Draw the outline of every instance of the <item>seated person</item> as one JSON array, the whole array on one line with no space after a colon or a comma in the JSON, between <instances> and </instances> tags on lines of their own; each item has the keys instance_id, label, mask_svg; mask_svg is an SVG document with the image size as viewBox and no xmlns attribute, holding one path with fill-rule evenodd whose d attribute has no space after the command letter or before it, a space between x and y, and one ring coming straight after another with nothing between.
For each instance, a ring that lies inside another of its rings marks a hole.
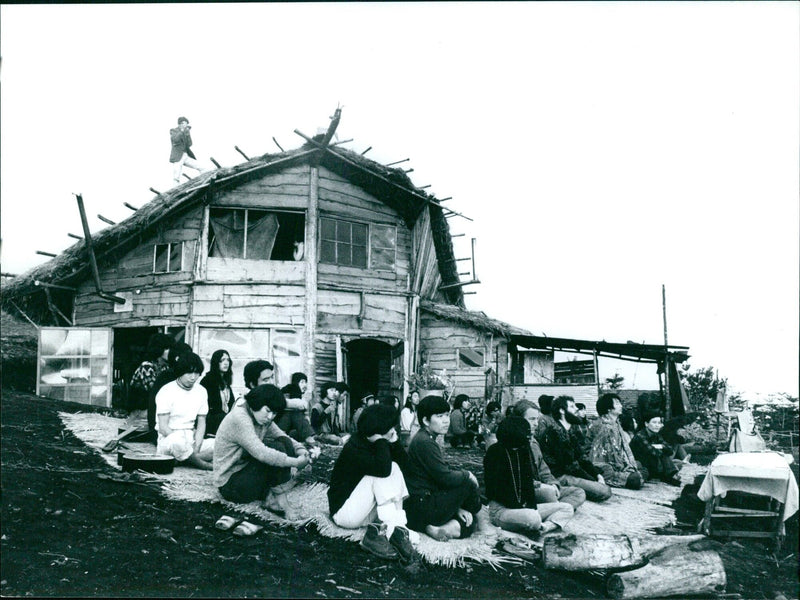
<instances>
[{"instance_id":1,"label":"seated person","mask_svg":"<svg viewBox=\"0 0 800 600\"><path fill-rule=\"evenodd\" d=\"M281 390L286 400L287 407L276 423L282 430L295 440L311 445L315 445L316 441L314 437L314 432L307 416L307 403L302 397L303 392L298 384L290 383L285 386Z\"/></svg>"},{"instance_id":2,"label":"seated person","mask_svg":"<svg viewBox=\"0 0 800 600\"><path fill-rule=\"evenodd\" d=\"M619 423L622 430L623 437L629 445L638 428L638 423L632 412L624 409L622 413L619 417Z\"/></svg>"},{"instance_id":3,"label":"seated person","mask_svg":"<svg viewBox=\"0 0 800 600\"><path fill-rule=\"evenodd\" d=\"M535 497L537 503L550 503L560 501L569 504L575 509L585 502L586 494L583 489L568 484L564 481L559 480L554 477L544 458L538 442L534 436L530 436L529 444L533 458ZM531 431L536 431L539 421L540 412L538 406L530 401L523 400L508 408L508 416L518 416L524 418L529 424Z\"/></svg>"},{"instance_id":4,"label":"seated person","mask_svg":"<svg viewBox=\"0 0 800 600\"><path fill-rule=\"evenodd\" d=\"M352 421L354 432L357 432L358 428L358 421L365 408L368 406L375 405L377 401L374 395L370 393L366 393L359 401L358 405L356 409L353 414Z\"/></svg>"},{"instance_id":5,"label":"seated person","mask_svg":"<svg viewBox=\"0 0 800 600\"><path fill-rule=\"evenodd\" d=\"M228 352L223 349L218 349L211 355L209 372L201 379L200 384L207 390L209 407L206 431L206 435L215 435L219 425L224 417L229 411L235 399L231 388L232 378L232 361Z\"/></svg>"},{"instance_id":6,"label":"seated person","mask_svg":"<svg viewBox=\"0 0 800 600\"><path fill-rule=\"evenodd\" d=\"M661 434L663 426L663 419L660 413L655 412L643 415L644 427L637 432L631 441L630 446L635 458L643 464L652 479L657 479L674 486L681 486L681 480L677 475L678 469L672 460L674 452L671 446L666 442Z\"/></svg>"},{"instance_id":7,"label":"seated person","mask_svg":"<svg viewBox=\"0 0 800 600\"><path fill-rule=\"evenodd\" d=\"M599 502L609 499L612 494L611 488L604 483L603 477L587 455L581 455L580 437L575 435L577 418L574 413L576 409L574 399L568 396L559 396L553 402L551 406L552 425L548 422L542 434L538 439L545 459L553 475L566 484L578 487L584 490L587 498L592 501Z\"/></svg>"},{"instance_id":8,"label":"seated person","mask_svg":"<svg viewBox=\"0 0 800 600\"><path fill-rule=\"evenodd\" d=\"M191 353L180 356L173 369L176 379L160 388L155 398L156 407L157 453L172 456L180 463L206 470L212 470L213 440L204 441L208 408L207 393L204 387L195 385L204 370L202 359L196 354Z\"/></svg>"},{"instance_id":9,"label":"seated person","mask_svg":"<svg viewBox=\"0 0 800 600\"><path fill-rule=\"evenodd\" d=\"M409 526L413 530L423 532L439 541L470 536L476 527L476 516L481 507L478 481L470 471L452 469L446 462L436 437L448 432L450 407L447 401L438 396L427 396L420 401L417 412L421 429L410 442L408 453L409 457L408 464L404 473L410 494L404 504Z\"/></svg>"},{"instance_id":10,"label":"seated person","mask_svg":"<svg viewBox=\"0 0 800 600\"><path fill-rule=\"evenodd\" d=\"M539 410L541 414L538 422L537 429L534 430L533 435L538 439L540 438L545 428L554 424L554 420L551 414L552 403L555 396L543 394L539 396L538 401Z\"/></svg>"},{"instance_id":11,"label":"seated person","mask_svg":"<svg viewBox=\"0 0 800 600\"><path fill-rule=\"evenodd\" d=\"M475 433L467 428L465 413L469 410L470 406L469 397L465 394L460 394L455 397L453 405L453 409L450 415L449 428L445 437L450 443L453 448L457 448L463 445L470 447L474 438Z\"/></svg>"},{"instance_id":12,"label":"seated person","mask_svg":"<svg viewBox=\"0 0 800 600\"><path fill-rule=\"evenodd\" d=\"M251 389L244 397L244 402L237 402L219 426L214 449L214 481L222 496L228 501L240 503L263 501L265 508L291 519L296 516L286 500L286 493L295 485L291 475L291 468L303 469L310 461L310 456L304 446L288 437L273 421L285 408L285 397L275 385L263 384Z\"/></svg>"},{"instance_id":13,"label":"seated person","mask_svg":"<svg viewBox=\"0 0 800 600\"><path fill-rule=\"evenodd\" d=\"M337 389L337 384L333 382L326 382L321 388L320 393L321 399L311 408L310 423L319 441L333 445L341 445L346 441L344 438L346 431L344 427L339 401L341 392Z\"/></svg>"},{"instance_id":14,"label":"seated person","mask_svg":"<svg viewBox=\"0 0 800 600\"><path fill-rule=\"evenodd\" d=\"M420 399L419 391L412 389L400 414L400 436L403 446L407 448L411 440L419 429L419 425L416 412Z\"/></svg>"},{"instance_id":15,"label":"seated person","mask_svg":"<svg viewBox=\"0 0 800 600\"><path fill-rule=\"evenodd\" d=\"M623 431L618 419L622 412L622 404L618 395L613 393L606 393L599 398L596 405L599 419L591 428L592 446L590 458L595 467L602 473L605 483L613 487L625 487L629 489L640 489L648 476L641 465L637 463L631 450L623 435Z\"/></svg>"},{"instance_id":16,"label":"seated person","mask_svg":"<svg viewBox=\"0 0 800 600\"><path fill-rule=\"evenodd\" d=\"M495 401L491 401L487 403L481 422L479 432L479 442L483 442L484 448L487 448L496 442L496 431L502 416L500 403Z\"/></svg>"},{"instance_id":17,"label":"seated person","mask_svg":"<svg viewBox=\"0 0 800 600\"><path fill-rule=\"evenodd\" d=\"M574 511L572 505L562 502L554 502L537 504L534 483L537 479L532 455L529 444L531 433L530 425L523 417L511 416L501 422L497 430L497 442L487 449L484 459L484 474L486 495L489 500L489 512L492 524L506 530L534 536L561 528L572 518Z\"/></svg>"},{"instance_id":18,"label":"seated person","mask_svg":"<svg viewBox=\"0 0 800 600\"><path fill-rule=\"evenodd\" d=\"M333 468L328 491L329 510L334 523L343 528L352 529L367 526L367 531L361 542L362 548L382 558L397 558L398 554L405 560L410 560L414 553L403 503L408 494L401 466L405 466L407 457L394 428L394 412L389 406L377 404L365 408L358 422L358 430L345 444Z\"/></svg>"},{"instance_id":19,"label":"seated person","mask_svg":"<svg viewBox=\"0 0 800 600\"><path fill-rule=\"evenodd\" d=\"M589 421L586 414L586 408L585 404L576 401L575 406L576 409L575 414L578 420L574 426L576 436L578 440L582 455L589 456L591 449L591 439L589 433Z\"/></svg>"},{"instance_id":20,"label":"seated person","mask_svg":"<svg viewBox=\"0 0 800 600\"><path fill-rule=\"evenodd\" d=\"M183 342L176 342L174 346L168 350L168 359L167 357L168 368L160 372L157 376L155 381L149 391L148 396L147 421L149 431L153 433L152 441L157 442L156 421L156 406L155 397L162 387L168 383L176 379L174 368L180 358L185 355L193 353L191 347L187 344Z\"/></svg>"}]
</instances>

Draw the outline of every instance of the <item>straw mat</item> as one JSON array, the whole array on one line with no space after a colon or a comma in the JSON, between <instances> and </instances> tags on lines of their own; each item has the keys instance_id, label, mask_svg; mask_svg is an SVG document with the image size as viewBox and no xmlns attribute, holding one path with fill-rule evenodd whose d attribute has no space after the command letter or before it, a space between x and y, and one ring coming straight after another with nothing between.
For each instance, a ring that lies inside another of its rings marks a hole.
<instances>
[{"instance_id":1,"label":"straw mat","mask_svg":"<svg viewBox=\"0 0 800 600\"><path fill-rule=\"evenodd\" d=\"M288 499L300 517L290 521L262 508L260 502L237 504L223 500L213 482L213 473L191 468L176 467L171 475L139 474L143 478L159 483L161 491L169 499L196 502L219 502L230 512L286 527L300 527L313 523L322 536L357 542L362 539L366 529L343 529L334 524L328 516L327 485L321 482L302 482L290 491ZM644 534L655 528L675 523L675 515L669 504L680 495L680 488L649 483L640 491L614 489L612 498L602 503L585 502L576 512L575 517L564 527L567 534L605 533ZM478 528L469 539L439 542L421 533L417 551L429 563L450 566L464 566L469 562L487 563L496 569L504 564L519 565L523 560L495 550L498 541L517 536L491 525L486 507L478 515ZM110 466L119 469L116 452L103 453L100 448L116 436L124 420L95 413L58 413L66 427L88 446L97 450ZM687 464L680 474L684 483L693 481L695 474L705 468ZM153 452L153 446L148 444L124 443L127 450Z\"/></svg>"}]
</instances>

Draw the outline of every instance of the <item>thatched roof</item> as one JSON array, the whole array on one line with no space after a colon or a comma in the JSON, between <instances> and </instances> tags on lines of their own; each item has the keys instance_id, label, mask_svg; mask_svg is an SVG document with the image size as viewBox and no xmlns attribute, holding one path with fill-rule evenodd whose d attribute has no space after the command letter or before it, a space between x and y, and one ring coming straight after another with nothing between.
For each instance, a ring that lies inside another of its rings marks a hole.
<instances>
[{"instance_id":1,"label":"thatched roof","mask_svg":"<svg viewBox=\"0 0 800 600\"><path fill-rule=\"evenodd\" d=\"M319 160L320 164L368 192L398 212L408 226L412 228L423 209L429 210L441 277L444 286L459 281L448 224L442 208L433 203L435 198L414 185L402 169L390 168L343 148L330 148L322 154L309 143L299 148L275 154L265 154L235 166L206 172L155 197L122 222L92 234L94 249L99 261L107 254L126 251L136 246L164 219L198 203L209 203L214 192L242 185L247 182L290 167ZM91 275L83 241L78 241L56 257L3 284L2 291L2 307L15 313L14 304L41 315L46 312L46 299L35 281L72 286ZM449 302L463 306L463 293L457 286L445 292Z\"/></svg>"},{"instance_id":2,"label":"thatched roof","mask_svg":"<svg viewBox=\"0 0 800 600\"><path fill-rule=\"evenodd\" d=\"M501 321L491 318L481 311L470 311L457 306L450 305L423 300L419 303L422 310L441 318L453 321L510 339L511 335L529 335L530 332Z\"/></svg>"}]
</instances>

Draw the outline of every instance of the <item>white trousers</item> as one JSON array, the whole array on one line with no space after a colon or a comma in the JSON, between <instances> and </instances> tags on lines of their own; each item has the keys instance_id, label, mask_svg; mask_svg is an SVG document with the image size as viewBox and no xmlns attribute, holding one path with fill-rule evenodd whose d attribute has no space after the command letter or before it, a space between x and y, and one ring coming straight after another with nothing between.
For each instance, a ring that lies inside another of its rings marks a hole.
<instances>
[{"instance_id":1,"label":"white trousers","mask_svg":"<svg viewBox=\"0 0 800 600\"><path fill-rule=\"evenodd\" d=\"M173 178L176 183L180 183L180 179L184 165L200 172L206 171L206 169L197 161L188 156L188 154L184 152L180 160L172 164L173 166Z\"/></svg>"},{"instance_id":2,"label":"white trousers","mask_svg":"<svg viewBox=\"0 0 800 600\"><path fill-rule=\"evenodd\" d=\"M391 472L388 477L382 478L371 476L364 476L351 494L346 502L332 518L335 524L343 528L352 529L360 528L374 521L376 517L387 525L387 537L391 537L396 526L406 526L407 520L403 505L403 501L409 494L401 471L398 465L393 462Z\"/></svg>"}]
</instances>

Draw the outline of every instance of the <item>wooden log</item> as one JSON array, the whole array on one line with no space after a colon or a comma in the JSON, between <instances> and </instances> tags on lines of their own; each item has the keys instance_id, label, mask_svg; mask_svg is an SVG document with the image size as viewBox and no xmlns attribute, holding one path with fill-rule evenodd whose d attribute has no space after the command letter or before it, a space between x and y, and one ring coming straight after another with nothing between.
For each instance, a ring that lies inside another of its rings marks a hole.
<instances>
[{"instance_id":1,"label":"wooden log","mask_svg":"<svg viewBox=\"0 0 800 600\"><path fill-rule=\"evenodd\" d=\"M695 552L684 545L667 549L651 558L648 564L638 569L613 574L608 580L607 587L609 594L616 599L648 598L677 596L681 597L710 594L717 594L723 591L726 585L726 573L721 559L717 551L709 550Z\"/></svg>"},{"instance_id":2,"label":"wooden log","mask_svg":"<svg viewBox=\"0 0 800 600\"><path fill-rule=\"evenodd\" d=\"M645 564L648 557L664 549L677 544L683 545L703 539L702 535L675 536L665 535L658 535L635 537L619 534L592 534L582 535L551 536L545 539L543 549L543 563L546 568L573 571L625 568Z\"/></svg>"}]
</instances>

